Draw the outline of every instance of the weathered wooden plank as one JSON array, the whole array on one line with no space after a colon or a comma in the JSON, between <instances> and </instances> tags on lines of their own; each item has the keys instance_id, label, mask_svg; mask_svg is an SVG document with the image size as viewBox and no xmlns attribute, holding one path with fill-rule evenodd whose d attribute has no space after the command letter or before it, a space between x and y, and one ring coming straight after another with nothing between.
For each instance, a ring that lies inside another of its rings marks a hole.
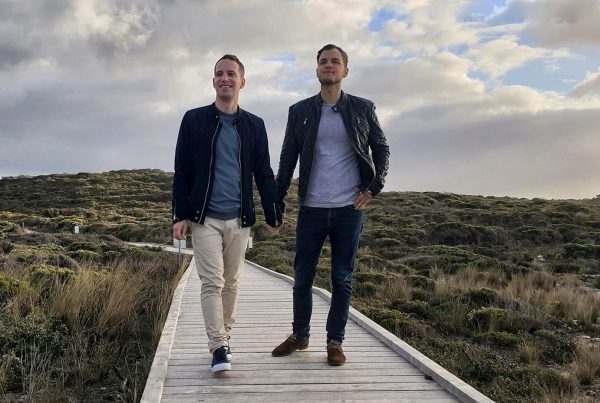
<instances>
[{"instance_id":1,"label":"weathered wooden plank","mask_svg":"<svg viewBox=\"0 0 600 403\"><path fill-rule=\"evenodd\" d=\"M262 384L264 385L252 384L227 384L225 383L209 385L195 385L165 386L163 394L186 393L192 392L200 394L220 392L228 395L234 393L255 392L262 392L269 394L287 392L327 392L331 393L350 392L357 393L371 391L406 391L421 392L432 391L444 391L437 383L431 382L426 384L421 383L390 382L381 384L367 383L362 381L357 383L345 383L345 384L333 383Z\"/></svg>"},{"instance_id":2,"label":"weathered wooden plank","mask_svg":"<svg viewBox=\"0 0 600 403\"><path fill-rule=\"evenodd\" d=\"M422 391L411 393L403 392L400 401L398 391L386 391L382 392L378 391L361 393L344 391L333 394L329 392L315 392L303 391L299 394L297 391L289 392L281 392L268 394L263 392L254 393L250 392L244 392L226 393L220 392L211 394L207 393L201 395L194 391L188 393L168 394L163 397L162 402L167 403L216 402L225 402L229 403L261 401L266 402L284 402L288 401L299 402L331 402L335 401L352 402L371 402L386 403L391 402L396 403L400 402L405 403L421 403L426 401L431 402L443 403L456 402L454 398L450 397L446 391Z\"/></svg>"},{"instance_id":3,"label":"weathered wooden plank","mask_svg":"<svg viewBox=\"0 0 600 403\"><path fill-rule=\"evenodd\" d=\"M408 382L409 376L412 382L423 382L425 379L422 373L421 373L413 367L406 367L382 369L361 368L347 369L349 368L331 370L323 368L317 369L310 369L264 368L260 369L260 376L263 380L272 381L276 383L287 383L291 379L296 380L300 382L308 378L316 378L327 377L327 383L349 383L349 379L360 378L362 383L365 379L369 379L371 383L385 383L388 377L396 377L391 381ZM177 381L185 379L202 380L209 378L214 378L214 375L207 370L206 366L202 367L198 367L192 368L186 367L179 370L170 371L166 379L170 381L173 380ZM243 380L256 378L256 374L248 370L240 370L237 365L227 375L227 379ZM165 385L170 384L167 381Z\"/></svg>"},{"instance_id":4,"label":"weathered wooden plank","mask_svg":"<svg viewBox=\"0 0 600 403\"><path fill-rule=\"evenodd\" d=\"M233 365L237 362L258 363L322 363L326 366L326 356L325 352L318 354L308 354L304 352L297 352L287 357L275 357L265 354L240 353L238 354L234 353L235 361ZM202 354L181 355L178 357L171 357L169 360L169 367L176 365L203 364L207 366L210 365L211 355L207 352ZM405 359L396 355L387 355L385 356L352 356L350 362L354 363L379 362L394 362L407 363Z\"/></svg>"},{"instance_id":5,"label":"weathered wooden plank","mask_svg":"<svg viewBox=\"0 0 600 403\"><path fill-rule=\"evenodd\" d=\"M171 386L199 386L206 387L213 386L252 385L269 386L318 384L323 385L334 385L339 386L347 384L358 384L366 382L365 376L339 375L316 376L302 375L296 377L258 377L254 374L246 375L250 372L238 372L230 371L225 376L218 378L206 370L205 375L197 378L166 378L164 387ZM418 384L409 388L420 390L435 389L442 389L439 385L432 381L426 381L423 376L409 375L401 376L379 376L374 378L368 379L369 384L374 385L381 383Z\"/></svg>"},{"instance_id":6,"label":"weathered wooden plank","mask_svg":"<svg viewBox=\"0 0 600 403\"><path fill-rule=\"evenodd\" d=\"M330 371L331 367L324 362L281 362L261 363L239 362L234 355L233 363L234 367L233 371L258 371L262 374L263 371L279 370L309 370ZM368 370L372 370L378 373L385 373L386 370L390 370L399 369L397 370L408 369L415 370L414 366L407 362L372 362L352 362L340 367L335 368L334 370L340 372L352 371L357 369ZM180 365L170 365L169 374L173 374L182 371L206 371L208 367L208 363L204 362L197 362L196 364Z\"/></svg>"}]
</instances>

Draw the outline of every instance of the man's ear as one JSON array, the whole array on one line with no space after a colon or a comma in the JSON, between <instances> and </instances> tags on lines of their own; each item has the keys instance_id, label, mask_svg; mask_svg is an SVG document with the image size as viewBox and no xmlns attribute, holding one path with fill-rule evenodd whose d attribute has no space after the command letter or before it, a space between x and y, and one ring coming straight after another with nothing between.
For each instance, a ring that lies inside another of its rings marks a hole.
<instances>
[{"instance_id":1,"label":"man's ear","mask_svg":"<svg viewBox=\"0 0 600 403\"><path fill-rule=\"evenodd\" d=\"M241 84L240 89L245 87L245 78L242 78L241 80Z\"/></svg>"}]
</instances>

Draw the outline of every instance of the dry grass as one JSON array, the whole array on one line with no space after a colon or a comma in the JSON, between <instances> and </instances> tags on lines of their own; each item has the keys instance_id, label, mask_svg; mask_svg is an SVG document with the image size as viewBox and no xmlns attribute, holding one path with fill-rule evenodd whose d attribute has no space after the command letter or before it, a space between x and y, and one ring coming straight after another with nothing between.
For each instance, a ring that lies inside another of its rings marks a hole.
<instances>
[{"instance_id":1,"label":"dry grass","mask_svg":"<svg viewBox=\"0 0 600 403\"><path fill-rule=\"evenodd\" d=\"M600 312L600 296L589 292L582 288L574 276L565 276L560 284L556 277L547 273L535 272L513 278L503 292L511 298L526 302L548 314L562 319L580 322L587 325L591 325L597 323Z\"/></svg>"},{"instance_id":2,"label":"dry grass","mask_svg":"<svg viewBox=\"0 0 600 403\"><path fill-rule=\"evenodd\" d=\"M408 284L404 278L393 278L386 281L381 292L381 296L387 300L395 300L399 299L405 301L410 300L412 291L412 287Z\"/></svg>"},{"instance_id":3,"label":"dry grass","mask_svg":"<svg viewBox=\"0 0 600 403\"><path fill-rule=\"evenodd\" d=\"M577 345L577 355L572 365L573 366L572 370L579 382L583 385L590 385L596 377L600 376L600 346L589 342L582 342Z\"/></svg>"},{"instance_id":4,"label":"dry grass","mask_svg":"<svg viewBox=\"0 0 600 403\"><path fill-rule=\"evenodd\" d=\"M67 281L45 284L44 289L36 286L27 287L4 306L2 313L16 322L22 320L30 340L48 340L44 337L58 337L52 351L46 351L47 345L37 343L24 345L26 353L16 354L22 363L22 380L8 391L25 396L27 402L62 402L85 397L93 401L105 401L107 397L123 401L138 401L151 363L151 358L169 308L170 297L190 259L186 259L178 265L176 257L163 253L125 253L115 256L105 267L91 261L80 262L80 270ZM4 396L7 373L6 365L0 365L0 396ZM59 327L54 334L54 323Z\"/></svg>"},{"instance_id":5,"label":"dry grass","mask_svg":"<svg viewBox=\"0 0 600 403\"><path fill-rule=\"evenodd\" d=\"M436 282L435 293L437 296L445 298L447 297L451 298L456 292L456 290L465 290L489 286L489 282L485 274L472 267L468 267L460 270L454 275L448 275L438 268L432 269L430 277Z\"/></svg>"},{"instance_id":6,"label":"dry grass","mask_svg":"<svg viewBox=\"0 0 600 403\"><path fill-rule=\"evenodd\" d=\"M535 344L531 342L523 342L518 345L517 354L521 362L528 364L537 365L541 357L542 353L539 347Z\"/></svg>"}]
</instances>

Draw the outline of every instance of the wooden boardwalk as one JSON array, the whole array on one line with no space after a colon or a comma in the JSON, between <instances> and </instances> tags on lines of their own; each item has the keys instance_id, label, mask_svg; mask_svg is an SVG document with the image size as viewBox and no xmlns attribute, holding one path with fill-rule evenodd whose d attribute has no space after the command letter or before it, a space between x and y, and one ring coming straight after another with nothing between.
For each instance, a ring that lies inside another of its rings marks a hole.
<instances>
[{"instance_id":1,"label":"wooden boardwalk","mask_svg":"<svg viewBox=\"0 0 600 403\"><path fill-rule=\"evenodd\" d=\"M454 402L458 401L492 402L487 398L353 309L347 327L344 348L348 361L342 367L332 367L326 364L326 338L325 325L329 304L327 291L315 289L310 345L307 350L295 352L288 357L271 357L271 350L291 332L292 308L292 291L290 279L249 262L244 266L237 309L237 322L231 334L232 370L218 375L210 373L211 356L207 349L207 342L200 304L200 282L192 260L176 291L141 402L177 402L220 401L227 402L250 401L276 402L283 401L327 401Z\"/></svg>"}]
</instances>

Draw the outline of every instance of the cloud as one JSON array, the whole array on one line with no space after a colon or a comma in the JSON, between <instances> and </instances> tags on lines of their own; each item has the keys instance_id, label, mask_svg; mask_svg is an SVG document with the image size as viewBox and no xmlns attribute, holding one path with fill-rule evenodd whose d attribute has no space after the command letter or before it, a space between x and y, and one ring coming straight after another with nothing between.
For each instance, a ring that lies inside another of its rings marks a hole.
<instances>
[{"instance_id":1,"label":"cloud","mask_svg":"<svg viewBox=\"0 0 600 403\"><path fill-rule=\"evenodd\" d=\"M515 35L505 35L500 38L483 43L475 45L469 50L468 55L475 61L474 68L488 74L492 79L496 79L504 75L511 70L524 65L536 59L547 58L564 57L568 56L568 52L551 51L541 48L535 48L528 46L519 44L519 38Z\"/></svg>"},{"instance_id":2,"label":"cloud","mask_svg":"<svg viewBox=\"0 0 600 403\"><path fill-rule=\"evenodd\" d=\"M397 47L408 52L422 52L430 54L455 46L475 44L478 40L475 29L471 25L460 22L457 18L457 12L463 7L463 3L458 1L447 1L441 2L431 1L414 1L399 3L395 8L401 17L393 19L384 24L384 34L387 40L394 41Z\"/></svg>"},{"instance_id":3,"label":"cloud","mask_svg":"<svg viewBox=\"0 0 600 403\"><path fill-rule=\"evenodd\" d=\"M571 94L572 96L577 97L583 97L587 96L596 97L600 98L600 69L596 72L587 72L586 77L583 81L577 84Z\"/></svg>"},{"instance_id":4,"label":"cloud","mask_svg":"<svg viewBox=\"0 0 600 403\"><path fill-rule=\"evenodd\" d=\"M317 49L329 42L343 46L350 55L350 74L343 84L346 92L372 99L393 150L387 190L445 190L468 193L554 197L590 197L600 193L595 130L599 122L598 72L563 77L578 83L570 95L529 85L504 85L505 74L535 62L552 67L555 60L571 56L572 48L558 49L559 41L528 43L527 31L559 12L558 3L550 2L551 11L542 11L535 2L511 1L488 18L473 22L464 15L465 1L414 0L402 2L390 0L317 0L273 2L254 0L215 2L183 0L60 0L39 3L0 0L0 82L0 175L37 174L136 168L172 169L175 140L184 111L213 101L212 72L215 61L225 53L235 53L245 62L247 84L240 97L240 106L263 117L268 128L272 166L276 169L289 105L320 91L315 75ZM369 28L374 18L383 18L376 31ZM568 33L570 43L583 43L574 33Z\"/></svg>"},{"instance_id":5,"label":"cloud","mask_svg":"<svg viewBox=\"0 0 600 403\"><path fill-rule=\"evenodd\" d=\"M600 189L600 161L594 157L600 147L596 132L600 120L596 108L574 112L566 109L533 113L527 112L505 115L488 115L460 123L455 117L464 111L442 110L422 111L408 115L400 115L388 123L388 128L396 128L390 138L392 153L391 170L399 174L390 177L390 187L418 191L434 190L468 194L501 195L527 197L590 197Z\"/></svg>"},{"instance_id":6,"label":"cloud","mask_svg":"<svg viewBox=\"0 0 600 403\"><path fill-rule=\"evenodd\" d=\"M600 36L598 32L598 21L600 21L600 0L579 0L575 1L553 0L540 0L536 1L526 0L509 0L506 7L500 14L495 16L497 22L512 15L512 18L523 18L527 23L527 31L538 44L545 46L556 47L569 45L578 46L596 46L600 44Z\"/></svg>"}]
</instances>

